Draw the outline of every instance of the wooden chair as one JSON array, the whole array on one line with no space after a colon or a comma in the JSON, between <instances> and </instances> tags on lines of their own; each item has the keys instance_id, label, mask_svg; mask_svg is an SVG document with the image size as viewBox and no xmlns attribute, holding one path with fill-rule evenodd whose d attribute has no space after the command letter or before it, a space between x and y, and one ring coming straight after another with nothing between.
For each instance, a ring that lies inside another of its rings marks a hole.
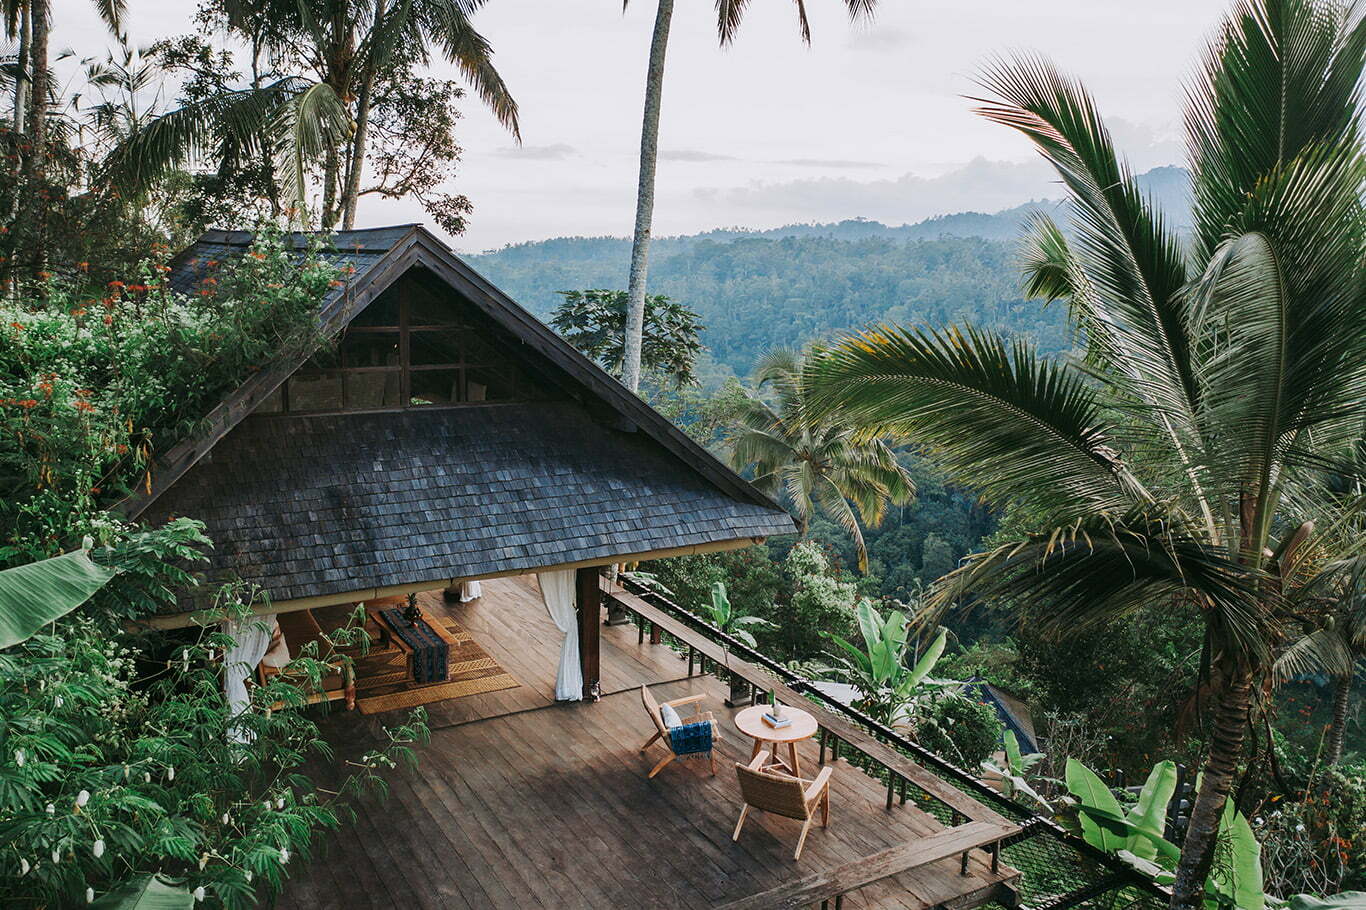
<instances>
[{"instance_id":1,"label":"wooden chair","mask_svg":"<svg viewBox=\"0 0 1366 910\"><path fill-rule=\"evenodd\" d=\"M640 690L643 704L657 730L639 749L642 754L657 740L661 740L669 749L669 753L654 766L648 774L648 778L653 778L678 756L668 727L664 724L661 714L661 705L656 702L646 685L642 685ZM708 722L712 727L712 748L707 752L712 776L716 773L715 756L715 740L718 734L715 718L711 712L701 712L694 707L694 713L684 722L689 723ZM668 701L663 704L675 709L690 705L694 706L706 699L706 695L698 694Z\"/></svg>"},{"instance_id":2,"label":"wooden chair","mask_svg":"<svg viewBox=\"0 0 1366 910\"><path fill-rule=\"evenodd\" d=\"M819 804L822 827L829 827L829 785L833 772L833 766L824 766L814 780L810 781L781 773L764 767L770 756L767 751L761 751L747 764L735 763L742 795L745 801L733 835L733 841L738 841L742 827L751 808L803 821L793 860L800 858L806 838Z\"/></svg>"}]
</instances>

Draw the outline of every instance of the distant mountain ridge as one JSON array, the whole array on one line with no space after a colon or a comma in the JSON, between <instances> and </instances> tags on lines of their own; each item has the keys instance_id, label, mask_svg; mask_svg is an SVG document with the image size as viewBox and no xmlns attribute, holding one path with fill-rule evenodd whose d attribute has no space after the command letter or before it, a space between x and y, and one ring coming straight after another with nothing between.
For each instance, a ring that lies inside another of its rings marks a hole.
<instances>
[{"instance_id":1,"label":"distant mountain ridge","mask_svg":"<svg viewBox=\"0 0 1366 910\"><path fill-rule=\"evenodd\" d=\"M896 226L858 218L827 224L794 224L766 230L720 229L693 235L657 238L652 245L650 291L674 297L700 313L707 328L703 339L722 366L745 375L760 352L773 345L794 345L882 320L932 326L964 321L1032 337L1044 352L1056 353L1072 346L1063 306L1044 309L1021 295L1016 257L1021 230L1032 213L1043 212L1065 223L1067 208L1057 201L1039 200L991 214L963 212ZM614 237L563 237L512 245L493 252L465 257L472 265L543 319L559 303L558 290L626 287L630 240ZM1162 167L1140 174L1138 181L1178 231L1191 224L1188 174L1179 167Z\"/></svg>"}]
</instances>

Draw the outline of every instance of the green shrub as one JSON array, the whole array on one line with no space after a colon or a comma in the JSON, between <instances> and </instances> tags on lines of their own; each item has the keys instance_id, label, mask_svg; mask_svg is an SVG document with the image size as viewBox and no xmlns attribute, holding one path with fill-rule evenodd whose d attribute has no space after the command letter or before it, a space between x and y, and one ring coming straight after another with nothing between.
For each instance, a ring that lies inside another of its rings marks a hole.
<instances>
[{"instance_id":1,"label":"green shrub","mask_svg":"<svg viewBox=\"0 0 1366 910\"><path fill-rule=\"evenodd\" d=\"M277 229L263 228L246 254L230 263L203 263L208 272L193 296L176 293L167 284L168 266L157 260L146 261L135 276L96 289L69 279L51 281L39 299L0 302L0 524L8 533L0 541L0 567L53 555L87 533L101 541L111 536L102 509L136 487L150 484L153 460L191 432L224 394L277 354L316 342L313 314L338 273L313 250L301 255L287 247Z\"/></svg>"},{"instance_id":2,"label":"green shrub","mask_svg":"<svg viewBox=\"0 0 1366 910\"><path fill-rule=\"evenodd\" d=\"M968 697L952 695L928 700L918 707L913 722L915 739L921 745L963 769L975 770L998 749L1004 729L993 709Z\"/></svg>"}]
</instances>

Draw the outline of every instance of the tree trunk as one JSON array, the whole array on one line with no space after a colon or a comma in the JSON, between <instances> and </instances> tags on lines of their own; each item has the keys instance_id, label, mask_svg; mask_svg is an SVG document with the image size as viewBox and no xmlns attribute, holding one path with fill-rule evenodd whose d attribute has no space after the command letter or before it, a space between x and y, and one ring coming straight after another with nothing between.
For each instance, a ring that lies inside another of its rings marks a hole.
<instances>
[{"instance_id":1,"label":"tree trunk","mask_svg":"<svg viewBox=\"0 0 1366 910\"><path fill-rule=\"evenodd\" d=\"M336 148L329 144L324 161L322 209L320 215L320 227L325 230L329 230L335 227L339 213L336 207L340 164Z\"/></svg>"},{"instance_id":2,"label":"tree trunk","mask_svg":"<svg viewBox=\"0 0 1366 910\"><path fill-rule=\"evenodd\" d=\"M356 123L348 158L346 174L346 184L343 191L341 204L343 215L342 230L353 230L365 159L369 117L374 79L374 72L368 72L362 85L358 100Z\"/></svg>"},{"instance_id":3,"label":"tree trunk","mask_svg":"<svg viewBox=\"0 0 1366 910\"><path fill-rule=\"evenodd\" d=\"M17 69L14 88L13 117L13 130L16 135L23 135L26 130L26 115L29 102L29 58L32 34L31 4L26 2L20 7L19 42L16 59Z\"/></svg>"},{"instance_id":4,"label":"tree trunk","mask_svg":"<svg viewBox=\"0 0 1366 910\"><path fill-rule=\"evenodd\" d=\"M377 68L375 61L367 57L358 98L355 128L349 152L341 201L343 231L353 229L364 166L368 133L368 123ZM380 28L386 13L386 0L379 0L374 11L375 29Z\"/></svg>"},{"instance_id":5,"label":"tree trunk","mask_svg":"<svg viewBox=\"0 0 1366 910\"><path fill-rule=\"evenodd\" d=\"M1231 672L1216 710L1211 738L1201 784L1193 805L1173 884L1172 910L1202 910L1205 884L1213 863L1220 823L1242 752L1252 691L1252 677L1245 669Z\"/></svg>"},{"instance_id":6,"label":"tree trunk","mask_svg":"<svg viewBox=\"0 0 1366 910\"><path fill-rule=\"evenodd\" d=\"M1328 736L1326 760L1329 765L1336 765L1341 762L1344 746L1345 729L1353 679L1352 675L1348 674L1338 678L1335 683L1332 720Z\"/></svg>"},{"instance_id":7,"label":"tree trunk","mask_svg":"<svg viewBox=\"0 0 1366 910\"><path fill-rule=\"evenodd\" d=\"M649 59L641 140L638 191L628 292L628 309L624 342L623 383L633 392L638 389L640 380L648 257L654 199L659 127L665 60L674 0L659 0Z\"/></svg>"},{"instance_id":8,"label":"tree trunk","mask_svg":"<svg viewBox=\"0 0 1366 910\"><path fill-rule=\"evenodd\" d=\"M21 236L17 241L27 246L28 260L25 265L31 273L44 269L45 253L47 150L47 119L50 93L48 64L50 19L50 0L30 0L31 44L28 63L30 76L28 130L28 151L24 169L24 186L21 192L24 198L20 205Z\"/></svg>"}]
</instances>

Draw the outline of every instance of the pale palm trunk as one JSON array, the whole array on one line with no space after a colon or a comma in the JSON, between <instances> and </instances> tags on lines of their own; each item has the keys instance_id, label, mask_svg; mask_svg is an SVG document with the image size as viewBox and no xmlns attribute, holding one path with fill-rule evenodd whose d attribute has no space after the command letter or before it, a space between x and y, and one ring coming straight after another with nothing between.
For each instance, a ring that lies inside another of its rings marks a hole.
<instances>
[{"instance_id":1,"label":"pale palm trunk","mask_svg":"<svg viewBox=\"0 0 1366 910\"><path fill-rule=\"evenodd\" d=\"M29 84L28 71L32 32L31 5L25 2L20 8L19 39L17 55L18 70L15 81L13 97L13 132L20 135L25 134Z\"/></svg>"},{"instance_id":2,"label":"pale palm trunk","mask_svg":"<svg viewBox=\"0 0 1366 910\"><path fill-rule=\"evenodd\" d=\"M342 230L353 230L364 167L368 135L368 125L376 75L376 64L368 58L358 97L355 127L347 163L346 180L342 195ZM387 5L381 0L376 6L374 15L376 23L383 21Z\"/></svg>"},{"instance_id":3,"label":"pale palm trunk","mask_svg":"<svg viewBox=\"0 0 1366 910\"><path fill-rule=\"evenodd\" d=\"M21 243L27 243L31 254L31 261L25 264L35 271L43 269L46 261L45 248L46 209L42 189L47 179L47 118L50 92L48 65L50 20L50 0L33 0L29 5L31 28L31 44L28 61L30 84L29 88L28 149L24 167L25 201L20 205Z\"/></svg>"},{"instance_id":4,"label":"pale palm trunk","mask_svg":"<svg viewBox=\"0 0 1366 910\"><path fill-rule=\"evenodd\" d=\"M665 61L674 0L659 0L649 58L641 139L638 190L628 290L628 309L624 342L623 383L633 392L639 388L648 261L654 200L660 115Z\"/></svg>"},{"instance_id":5,"label":"pale palm trunk","mask_svg":"<svg viewBox=\"0 0 1366 910\"><path fill-rule=\"evenodd\" d=\"M1214 715L1213 729L1200 786L1193 805L1173 884L1171 910L1202 910L1205 885L1214 861L1220 824L1233 784L1243 748L1252 691L1252 679L1249 673L1239 670L1224 688Z\"/></svg>"}]
</instances>

